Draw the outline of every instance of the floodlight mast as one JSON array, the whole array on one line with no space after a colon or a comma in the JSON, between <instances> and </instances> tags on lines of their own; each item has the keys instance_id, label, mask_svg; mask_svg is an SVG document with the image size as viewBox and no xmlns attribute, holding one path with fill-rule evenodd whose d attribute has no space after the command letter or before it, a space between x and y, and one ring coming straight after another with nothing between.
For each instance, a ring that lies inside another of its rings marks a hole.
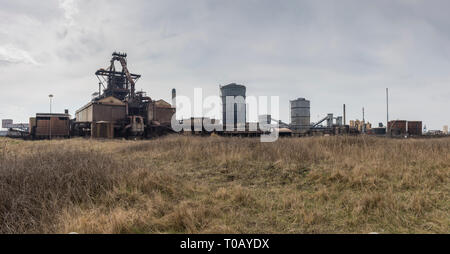
<instances>
[{"instance_id":1,"label":"floodlight mast","mask_svg":"<svg viewBox=\"0 0 450 254\"><path fill-rule=\"evenodd\" d=\"M52 135L52 120L50 116L49 124L49 138L51 141ZM55 95L51 94L48 96L50 100L50 115L52 114L52 99L54 96Z\"/></svg>"}]
</instances>

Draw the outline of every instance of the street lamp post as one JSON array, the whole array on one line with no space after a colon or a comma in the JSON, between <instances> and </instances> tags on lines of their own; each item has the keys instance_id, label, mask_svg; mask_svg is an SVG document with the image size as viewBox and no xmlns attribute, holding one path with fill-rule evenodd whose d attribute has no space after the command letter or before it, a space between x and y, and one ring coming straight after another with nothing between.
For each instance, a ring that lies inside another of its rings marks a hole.
<instances>
[{"instance_id":1,"label":"street lamp post","mask_svg":"<svg viewBox=\"0 0 450 254\"><path fill-rule=\"evenodd\" d=\"M55 97L51 94L48 96L50 100L50 112L49 127L49 138L51 141L52 131L52 121L51 117L52 111L52 98Z\"/></svg>"}]
</instances>

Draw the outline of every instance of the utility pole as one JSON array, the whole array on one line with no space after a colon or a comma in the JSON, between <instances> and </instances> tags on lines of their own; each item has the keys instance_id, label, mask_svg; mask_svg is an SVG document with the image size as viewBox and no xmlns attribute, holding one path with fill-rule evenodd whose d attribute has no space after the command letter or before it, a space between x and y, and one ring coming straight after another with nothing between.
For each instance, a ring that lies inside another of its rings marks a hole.
<instances>
[{"instance_id":1,"label":"utility pole","mask_svg":"<svg viewBox=\"0 0 450 254\"><path fill-rule=\"evenodd\" d=\"M362 131L364 135L366 131L365 116L365 111L363 106L362 110L363 116L363 122Z\"/></svg>"},{"instance_id":2,"label":"utility pole","mask_svg":"<svg viewBox=\"0 0 450 254\"><path fill-rule=\"evenodd\" d=\"M346 123L346 104L343 104L343 118L344 124L343 124L345 127Z\"/></svg>"},{"instance_id":3,"label":"utility pole","mask_svg":"<svg viewBox=\"0 0 450 254\"><path fill-rule=\"evenodd\" d=\"M49 138L51 141L52 131L52 120L51 116L50 117L49 124ZM51 94L49 95L50 103L50 115L53 113L52 112L52 98L55 97Z\"/></svg>"},{"instance_id":4,"label":"utility pole","mask_svg":"<svg viewBox=\"0 0 450 254\"><path fill-rule=\"evenodd\" d=\"M387 87L386 89L386 98L387 114L386 129L386 135L389 135L389 92Z\"/></svg>"}]
</instances>

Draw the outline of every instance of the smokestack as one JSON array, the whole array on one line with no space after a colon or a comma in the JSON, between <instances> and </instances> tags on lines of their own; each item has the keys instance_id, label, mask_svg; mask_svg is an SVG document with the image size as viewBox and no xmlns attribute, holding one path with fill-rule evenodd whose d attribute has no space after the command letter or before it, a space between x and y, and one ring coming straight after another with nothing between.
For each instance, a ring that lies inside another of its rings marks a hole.
<instances>
[{"instance_id":1,"label":"smokestack","mask_svg":"<svg viewBox=\"0 0 450 254\"><path fill-rule=\"evenodd\" d=\"M172 89L172 107L175 108L176 108L176 89L174 89L176 88Z\"/></svg>"},{"instance_id":2,"label":"smokestack","mask_svg":"<svg viewBox=\"0 0 450 254\"><path fill-rule=\"evenodd\" d=\"M343 107L343 120L344 122L343 124L345 127L346 123L346 104L344 104Z\"/></svg>"},{"instance_id":3,"label":"smokestack","mask_svg":"<svg viewBox=\"0 0 450 254\"><path fill-rule=\"evenodd\" d=\"M175 114L175 118L176 120L176 90L174 87L172 90L172 108L174 108L175 110L174 116Z\"/></svg>"}]
</instances>

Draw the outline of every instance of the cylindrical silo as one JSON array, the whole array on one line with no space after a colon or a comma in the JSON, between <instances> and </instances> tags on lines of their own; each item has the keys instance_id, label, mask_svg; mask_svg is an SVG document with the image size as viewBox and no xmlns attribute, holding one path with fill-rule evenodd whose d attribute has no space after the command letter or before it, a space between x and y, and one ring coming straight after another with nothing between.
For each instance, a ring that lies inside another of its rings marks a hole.
<instances>
[{"instance_id":1,"label":"cylindrical silo","mask_svg":"<svg viewBox=\"0 0 450 254\"><path fill-rule=\"evenodd\" d=\"M233 83L228 85L220 87L221 93L222 102L223 110L223 124L227 126L227 128L245 128L246 120L246 87L244 86Z\"/></svg>"},{"instance_id":2,"label":"cylindrical silo","mask_svg":"<svg viewBox=\"0 0 450 254\"><path fill-rule=\"evenodd\" d=\"M338 116L336 119L336 125L341 126L343 125L343 120L342 116Z\"/></svg>"},{"instance_id":3,"label":"cylindrical silo","mask_svg":"<svg viewBox=\"0 0 450 254\"><path fill-rule=\"evenodd\" d=\"M291 128L294 130L308 130L310 127L310 101L309 101L304 98L298 98L298 99L291 101L290 100L291 112Z\"/></svg>"}]
</instances>

